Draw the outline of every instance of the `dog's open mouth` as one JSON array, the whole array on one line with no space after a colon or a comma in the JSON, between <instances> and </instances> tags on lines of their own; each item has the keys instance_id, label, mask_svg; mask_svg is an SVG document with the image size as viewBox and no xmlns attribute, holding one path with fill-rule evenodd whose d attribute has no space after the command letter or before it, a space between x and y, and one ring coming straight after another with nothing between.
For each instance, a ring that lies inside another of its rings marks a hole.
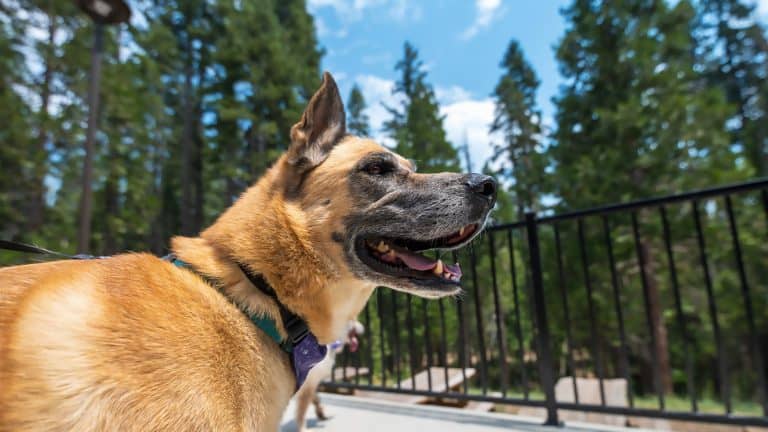
<instances>
[{"instance_id":1,"label":"dog's open mouth","mask_svg":"<svg viewBox=\"0 0 768 432\"><path fill-rule=\"evenodd\" d=\"M361 260L367 265L376 271L397 277L407 277L415 280L434 281L458 285L462 274L461 269L458 263L452 265L443 263L441 259L432 259L420 253L435 249L450 249L462 246L475 234L478 228L478 224L471 224L450 235L436 239L426 241L401 238L392 238L376 236L359 238L357 242L357 253Z\"/></svg>"}]
</instances>

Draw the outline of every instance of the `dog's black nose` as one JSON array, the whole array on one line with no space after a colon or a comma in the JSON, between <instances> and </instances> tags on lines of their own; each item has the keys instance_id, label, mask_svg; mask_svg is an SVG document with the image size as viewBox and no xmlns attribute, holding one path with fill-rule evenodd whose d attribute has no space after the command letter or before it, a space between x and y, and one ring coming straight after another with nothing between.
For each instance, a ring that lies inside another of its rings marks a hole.
<instances>
[{"instance_id":1,"label":"dog's black nose","mask_svg":"<svg viewBox=\"0 0 768 432\"><path fill-rule=\"evenodd\" d=\"M497 191L497 183L494 178L486 175L472 173L467 178L465 184L471 191L492 200L495 200Z\"/></svg>"}]
</instances>

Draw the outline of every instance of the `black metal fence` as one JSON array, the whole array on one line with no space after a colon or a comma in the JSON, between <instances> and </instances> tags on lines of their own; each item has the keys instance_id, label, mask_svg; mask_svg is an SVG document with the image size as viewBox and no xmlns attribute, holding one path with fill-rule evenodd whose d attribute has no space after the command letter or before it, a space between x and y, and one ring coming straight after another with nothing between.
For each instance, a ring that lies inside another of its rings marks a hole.
<instances>
[{"instance_id":1,"label":"black metal fence","mask_svg":"<svg viewBox=\"0 0 768 432\"><path fill-rule=\"evenodd\" d=\"M492 226L470 247L453 257L463 264L465 293L456 299L426 300L378 288L361 317L368 330L357 353L340 355L330 387L405 394L443 400L488 401L496 404L541 407L547 411L546 425L558 424L558 410L567 410L729 424L768 426L766 371L768 331L768 178L746 183L556 215L527 214L524 221ZM577 377L586 377L598 385L600 397L581 395ZM605 383L608 378L624 383L624 395L607 395Z\"/></svg>"}]
</instances>

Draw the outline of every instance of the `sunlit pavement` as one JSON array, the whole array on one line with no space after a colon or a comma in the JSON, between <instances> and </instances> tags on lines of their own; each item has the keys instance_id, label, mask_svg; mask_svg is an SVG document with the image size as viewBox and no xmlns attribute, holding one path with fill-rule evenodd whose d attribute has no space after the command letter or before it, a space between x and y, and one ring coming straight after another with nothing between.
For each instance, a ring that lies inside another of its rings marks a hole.
<instances>
[{"instance_id":1,"label":"sunlit pavement","mask_svg":"<svg viewBox=\"0 0 768 432\"><path fill-rule=\"evenodd\" d=\"M385 432L470 432L558 431L567 432L602 431L628 431L637 432L643 430L635 428L620 428L585 424L569 423L560 428L541 427L542 419L495 413L486 413L466 411L460 409L418 405L407 405L397 403L323 393L321 399L327 415L332 418L325 421L317 421L311 405L308 414L308 431L336 432ZM293 401L286 411L283 421L281 432L296 432L296 425L293 420L294 408Z\"/></svg>"}]
</instances>

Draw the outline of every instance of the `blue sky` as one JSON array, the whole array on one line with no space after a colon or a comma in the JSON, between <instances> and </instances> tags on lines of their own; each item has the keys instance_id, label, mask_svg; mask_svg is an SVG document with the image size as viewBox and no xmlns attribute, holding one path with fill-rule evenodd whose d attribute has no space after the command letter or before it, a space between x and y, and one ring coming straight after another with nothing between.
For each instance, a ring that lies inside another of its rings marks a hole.
<instances>
[{"instance_id":1,"label":"blue sky","mask_svg":"<svg viewBox=\"0 0 768 432\"><path fill-rule=\"evenodd\" d=\"M546 119L553 113L551 97L556 93L560 78L554 58L553 46L564 33L564 22L559 12L566 0L514 1L492 0L466 1L446 0L424 1L386 0L308 0L308 6L315 17L320 44L327 50L321 66L335 75L345 97L354 82L361 86L369 104L369 115L375 130L388 115L380 103L392 104L391 86L396 77L394 65L402 55L403 43L407 40L416 46L428 71L428 80L434 86L446 117L445 124L449 138L457 145L468 139L472 152L474 169L479 169L482 162L490 153L488 126L493 114L493 104L489 97L501 74L499 63L511 38L518 39L541 81L538 101ZM378 131L373 135L385 141Z\"/></svg>"},{"instance_id":2,"label":"blue sky","mask_svg":"<svg viewBox=\"0 0 768 432\"><path fill-rule=\"evenodd\" d=\"M445 127L449 138L456 146L469 141L474 167L476 171L490 154L490 142L495 138L488 136L488 125L493 115L493 103L489 97L501 74L499 63L511 39L517 39L542 82L537 99L546 124L550 124L554 109L551 99L557 92L561 80L554 57L553 47L564 33L566 27L559 10L571 1L565 0L434 0L430 1L386 0L308 0L308 8L315 18L320 44L327 50L321 66L334 74L345 98L354 82L359 83L366 97L375 138L387 142L378 129L389 114L381 107L382 102L392 105L396 102L391 95L392 82L396 79L395 64L402 55L403 43L407 40L416 46L428 71L428 81L434 86L445 116ZM758 0L759 14L768 18L768 0Z\"/></svg>"}]
</instances>

